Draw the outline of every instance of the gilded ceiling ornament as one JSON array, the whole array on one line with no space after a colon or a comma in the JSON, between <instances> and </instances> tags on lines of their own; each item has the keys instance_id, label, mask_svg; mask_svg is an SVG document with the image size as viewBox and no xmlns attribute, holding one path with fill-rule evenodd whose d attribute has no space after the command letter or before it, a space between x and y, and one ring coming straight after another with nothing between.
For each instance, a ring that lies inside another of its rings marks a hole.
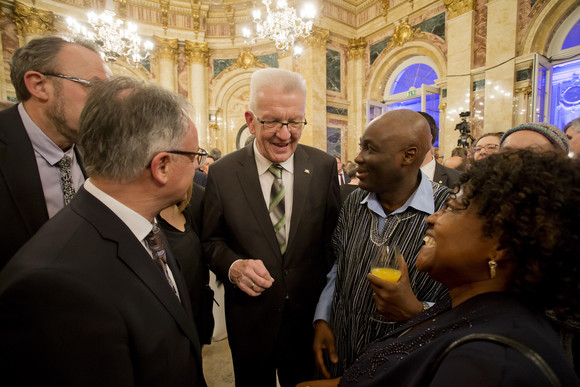
<instances>
[{"instance_id":1,"label":"gilded ceiling ornament","mask_svg":"<svg viewBox=\"0 0 580 387\"><path fill-rule=\"evenodd\" d=\"M326 48L326 43L328 39L329 35L329 30L314 26L312 26L312 33L306 38L306 42L307 46L315 48L319 48L323 49Z\"/></svg>"},{"instance_id":2,"label":"gilded ceiling ornament","mask_svg":"<svg viewBox=\"0 0 580 387\"><path fill-rule=\"evenodd\" d=\"M236 31L235 22L235 9L230 5L228 5L225 10L227 21L229 25L230 33L230 39L232 40L232 44L234 43L235 37L235 29Z\"/></svg>"},{"instance_id":3,"label":"gilded ceiling ornament","mask_svg":"<svg viewBox=\"0 0 580 387\"><path fill-rule=\"evenodd\" d=\"M382 15L385 19L386 22L388 22L388 11L390 6L389 4L389 0L381 0L381 6L383 10Z\"/></svg>"},{"instance_id":4,"label":"gilded ceiling ornament","mask_svg":"<svg viewBox=\"0 0 580 387\"><path fill-rule=\"evenodd\" d=\"M209 65L208 64L209 52L208 44L205 42L197 42L185 41L185 53L188 63L189 64L196 63L200 63L205 66Z\"/></svg>"},{"instance_id":5,"label":"gilded ceiling ornament","mask_svg":"<svg viewBox=\"0 0 580 387\"><path fill-rule=\"evenodd\" d=\"M122 19L126 19L127 15L127 0L116 0L119 4L118 16Z\"/></svg>"},{"instance_id":6,"label":"gilded ceiling ornament","mask_svg":"<svg viewBox=\"0 0 580 387\"><path fill-rule=\"evenodd\" d=\"M256 67L263 68L267 66L263 63L262 63L260 59L256 58L248 49L243 49L240 53L237 60L229 67L224 71L231 71L239 69L243 69L246 70L250 68Z\"/></svg>"},{"instance_id":7,"label":"gilded ceiling ornament","mask_svg":"<svg viewBox=\"0 0 580 387\"><path fill-rule=\"evenodd\" d=\"M49 11L38 10L37 8L28 6L19 2L15 2L14 10L12 14L12 18L17 27L19 35L24 36L28 34L33 34L44 35L56 30L54 26L54 14Z\"/></svg>"},{"instance_id":8,"label":"gilded ceiling ornament","mask_svg":"<svg viewBox=\"0 0 580 387\"><path fill-rule=\"evenodd\" d=\"M474 11L475 0L444 0L444 4L448 10L450 19L461 15L470 11Z\"/></svg>"},{"instance_id":9,"label":"gilded ceiling ornament","mask_svg":"<svg viewBox=\"0 0 580 387\"><path fill-rule=\"evenodd\" d=\"M365 53L366 43L365 39L362 37L357 39L352 39L348 44L348 50L347 54L348 60L355 60L364 58Z\"/></svg>"},{"instance_id":10,"label":"gilded ceiling ornament","mask_svg":"<svg viewBox=\"0 0 580 387\"><path fill-rule=\"evenodd\" d=\"M175 62L179 53L178 50L178 39L168 39L162 38L155 36L155 48L154 53L157 59L168 59Z\"/></svg>"},{"instance_id":11,"label":"gilded ceiling ornament","mask_svg":"<svg viewBox=\"0 0 580 387\"><path fill-rule=\"evenodd\" d=\"M160 0L160 4L162 15L162 26L164 30L165 34L167 34L168 22L169 1L170 0Z\"/></svg>"},{"instance_id":12,"label":"gilded ceiling ornament","mask_svg":"<svg viewBox=\"0 0 580 387\"><path fill-rule=\"evenodd\" d=\"M408 24L408 20L404 20L404 21L396 24L395 31L393 36L389 43L387 48L390 48L394 46L402 46L408 41L417 39L426 38L425 33L420 32L420 27L414 28Z\"/></svg>"},{"instance_id":13,"label":"gilded ceiling ornament","mask_svg":"<svg viewBox=\"0 0 580 387\"><path fill-rule=\"evenodd\" d=\"M196 39L198 35L200 31L200 24L201 26L200 19L201 18L200 5L197 3L193 4L192 7L193 27L195 33Z\"/></svg>"}]
</instances>

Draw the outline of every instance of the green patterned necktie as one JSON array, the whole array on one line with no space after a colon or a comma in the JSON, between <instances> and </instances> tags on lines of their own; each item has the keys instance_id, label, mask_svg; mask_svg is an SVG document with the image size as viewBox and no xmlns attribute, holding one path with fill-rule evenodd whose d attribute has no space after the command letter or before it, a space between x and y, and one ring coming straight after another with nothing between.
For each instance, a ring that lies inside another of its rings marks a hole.
<instances>
[{"instance_id":1,"label":"green patterned necktie","mask_svg":"<svg viewBox=\"0 0 580 387\"><path fill-rule=\"evenodd\" d=\"M274 175L274 181L271 188L269 208L269 212L281 253L284 254L286 250L285 216L285 203L284 201L285 191L282 179L282 166L279 164L273 164L269 167L268 171Z\"/></svg>"}]
</instances>

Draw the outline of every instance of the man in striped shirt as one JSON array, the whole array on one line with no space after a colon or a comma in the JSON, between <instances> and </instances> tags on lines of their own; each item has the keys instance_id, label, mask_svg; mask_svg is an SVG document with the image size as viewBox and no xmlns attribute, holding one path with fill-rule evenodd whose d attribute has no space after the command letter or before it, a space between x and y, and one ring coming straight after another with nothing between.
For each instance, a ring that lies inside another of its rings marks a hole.
<instances>
[{"instance_id":1,"label":"man in striped shirt","mask_svg":"<svg viewBox=\"0 0 580 387\"><path fill-rule=\"evenodd\" d=\"M415 316L434 302L444 297L447 291L442 285L434 281L425 273L418 272L415 267L416 258L422 245L426 230L425 219L441 208L449 193L449 189L429 180L419 168L430 146L430 131L427 121L418 113L408 110L397 110L388 112L374 120L368 125L361 139L360 151L355 161L358 165L359 188L344 203L332 241L337 261L328 275L327 285L321 295L315 316L315 335L313 347L317 366L324 377L339 376L349 367L367 344L395 329L401 323ZM401 279L395 283L389 283L369 274L371 260L379 245L398 246L406 262L403 266ZM325 364L325 351L331 363Z\"/></svg>"}]
</instances>

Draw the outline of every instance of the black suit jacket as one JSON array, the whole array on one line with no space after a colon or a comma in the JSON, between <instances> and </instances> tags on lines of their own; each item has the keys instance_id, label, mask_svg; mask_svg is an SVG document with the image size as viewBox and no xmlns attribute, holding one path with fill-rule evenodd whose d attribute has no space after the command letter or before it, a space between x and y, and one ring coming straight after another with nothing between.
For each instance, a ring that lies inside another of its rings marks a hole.
<instances>
[{"instance_id":1,"label":"black suit jacket","mask_svg":"<svg viewBox=\"0 0 580 387\"><path fill-rule=\"evenodd\" d=\"M234 356L253 356L252 351L259 347L262 355L271 353L278 339L287 342L312 340L312 319L319 295L326 282L326 275L334 260L330 242L340 207L336 160L325 152L299 144L294 154L294 179L293 206L289 239L284 257L280 251L260 185L252 143L245 147L220 159L212 165L207 181L204 204L204 222L202 236L205 252L211 268L226 286L225 301L229 343ZM258 297L250 297L233 285L228 278L228 272L231 265L236 259L260 259L276 282ZM287 320L293 322L293 334L282 338L278 337L283 315Z\"/></svg>"},{"instance_id":2,"label":"black suit jacket","mask_svg":"<svg viewBox=\"0 0 580 387\"><path fill-rule=\"evenodd\" d=\"M30 239L49 218L42 186L33 148L30 140L18 112L17 105L0 112L0 212L3 222L6 226L0 236L0 270L23 244ZM81 158L78 151L76 155L80 163Z\"/></svg>"},{"instance_id":3,"label":"black suit jacket","mask_svg":"<svg viewBox=\"0 0 580 387\"><path fill-rule=\"evenodd\" d=\"M0 275L0 374L7 385L118 386L203 386L200 347L185 283L170 252L167 257L181 297L180 302L142 244L117 216L93 196L81 188L71 203L45 224L6 266Z\"/></svg>"},{"instance_id":4,"label":"black suit jacket","mask_svg":"<svg viewBox=\"0 0 580 387\"><path fill-rule=\"evenodd\" d=\"M433 181L446 186L450 188L454 188L457 183L458 185L461 174L458 170L446 167L441 164L437 162L436 163Z\"/></svg>"}]
</instances>

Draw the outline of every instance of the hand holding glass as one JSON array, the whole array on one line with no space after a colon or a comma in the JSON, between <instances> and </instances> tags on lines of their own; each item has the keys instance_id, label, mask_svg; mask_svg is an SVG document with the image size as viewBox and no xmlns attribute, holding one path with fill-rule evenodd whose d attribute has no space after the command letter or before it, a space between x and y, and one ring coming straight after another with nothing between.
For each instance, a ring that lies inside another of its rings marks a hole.
<instances>
[{"instance_id":1,"label":"hand holding glass","mask_svg":"<svg viewBox=\"0 0 580 387\"><path fill-rule=\"evenodd\" d=\"M401 276L401 272L399 267L398 258L401 254L399 247L397 245L393 246L382 245L377 247L377 250L375 255L371 261L371 274L383 280L394 283L399 281Z\"/></svg>"}]
</instances>

